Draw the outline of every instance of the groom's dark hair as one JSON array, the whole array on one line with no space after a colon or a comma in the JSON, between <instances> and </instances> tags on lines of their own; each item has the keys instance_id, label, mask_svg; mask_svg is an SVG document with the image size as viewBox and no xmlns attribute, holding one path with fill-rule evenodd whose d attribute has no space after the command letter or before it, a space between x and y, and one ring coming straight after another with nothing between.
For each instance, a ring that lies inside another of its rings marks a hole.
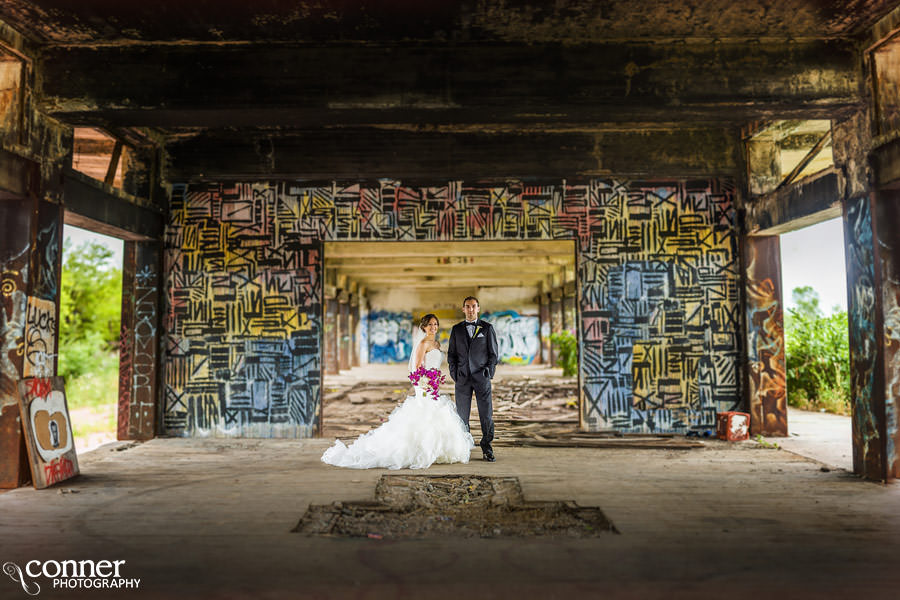
<instances>
[{"instance_id":1,"label":"groom's dark hair","mask_svg":"<svg viewBox=\"0 0 900 600\"><path fill-rule=\"evenodd\" d=\"M480 303L476 297L472 296L467 296L463 301L463 307L467 301L472 300L474 300L480 307Z\"/></svg>"}]
</instances>

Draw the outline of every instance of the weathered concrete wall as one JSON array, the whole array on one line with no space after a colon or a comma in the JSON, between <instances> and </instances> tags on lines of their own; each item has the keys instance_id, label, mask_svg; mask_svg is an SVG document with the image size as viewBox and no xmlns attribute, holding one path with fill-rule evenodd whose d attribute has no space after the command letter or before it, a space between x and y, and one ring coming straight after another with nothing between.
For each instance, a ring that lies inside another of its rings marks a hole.
<instances>
[{"instance_id":1,"label":"weathered concrete wall","mask_svg":"<svg viewBox=\"0 0 900 600\"><path fill-rule=\"evenodd\" d=\"M461 308L463 298L471 294L478 298L482 309L481 318L492 322L497 330L501 361L510 364L529 364L534 360L540 345L538 318L538 306L535 299L539 291L537 287L525 287L489 286L449 292L437 290L391 289L389 279L385 279L385 288L369 290L368 295L370 312L365 322L368 340L368 356L370 362L406 362L409 357L411 338L410 332L423 314L435 313L440 321L439 340L446 343L449 338L449 328L463 318Z\"/></svg>"},{"instance_id":2,"label":"weathered concrete wall","mask_svg":"<svg viewBox=\"0 0 900 600\"><path fill-rule=\"evenodd\" d=\"M609 179L539 185L449 183L430 190L425 203L420 190L392 182L312 187L289 183L175 185L167 237L167 315L166 432L177 435L313 435L320 412L322 309L320 242L348 240L425 240L577 239L580 292L580 366L583 421L590 430L613 428L624 431L680 431L692 426L711 427L716 411L732 407L740 396L737 374L739 342L738 273L732 187L717 181L672 181L632 184Z\"/></svg>"}]
</instances>

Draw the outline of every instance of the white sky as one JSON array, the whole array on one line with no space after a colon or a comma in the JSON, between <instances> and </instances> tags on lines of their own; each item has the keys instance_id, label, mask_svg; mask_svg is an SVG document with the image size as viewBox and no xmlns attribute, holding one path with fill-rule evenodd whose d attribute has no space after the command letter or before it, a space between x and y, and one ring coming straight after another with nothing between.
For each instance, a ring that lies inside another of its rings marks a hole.
<instances>
[{"instance_id":1,"label":"white sky","mask_svg":"<svg viewBox=\"0 0 900 600\"><path fill-rule=\"evenodd\" d=\"M836 304L842 311L847 309L846 277L846 268L844 256L844 244L842 219L838 218L789 233L781 236L782 276L782 287L786 307L795 307L792 298L792 289L809 284L819 293L821 308L825 314L830 314Z\"/></svg>"},{"instance_id":2,"label":"white sky","mask_svg":"<svg viewBox=\"0 0 900 600\"><path fill-rule=\"evenodd\" d=\"M78 246L86 241L94 241L102 244L113 251L113 255L108 264L113 267L117 266L121 268L123 259L123 241L116 238L93 232L69 225L64 225L64 239L69 240L73 248Z\"/></svg>"}]
</instances>

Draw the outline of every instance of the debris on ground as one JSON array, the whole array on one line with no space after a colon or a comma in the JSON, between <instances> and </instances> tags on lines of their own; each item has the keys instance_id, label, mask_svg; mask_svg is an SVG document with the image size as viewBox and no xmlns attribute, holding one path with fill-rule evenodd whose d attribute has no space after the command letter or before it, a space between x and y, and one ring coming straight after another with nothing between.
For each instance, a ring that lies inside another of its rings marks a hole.
<instances>
[{"instance_id":1,"label":"debris on ground","mask_svg":"<svg viewBox=\"0 0 900 600\"><path fill-rule=\"evenodd\" d=\"M598 507L581 507L571 501L528 502L524 499L518 478L465 475L430 476L386 475L381 477L376 487L374 502L337 502L326 505L311 505L293 531L307 535L361 537L376 539L422 538L439 536L474 537L521 537L554 536L584 538L618 532Z\"/></svg>"},{"instance_id":2,"label":"debris on ground","mask_svg":"<svg viewBox=\"0 0 900 600\"><path fill-rule=\"evenodd\" d=\"M653 434L625 435L614 431L593 433L582 431L579 426L577 378L548 375L539 377L508 377L494 381L492 386L493 412L495 427L495 446L512 446L687 449L706 446L702 441L677 438L671 434ZM392 411L413 392L411 387L400 387L394 382L357 382L341 386L331 386L324 399L323 420L323 437L350 441L387 420ZM476 403L473 398L470 428L477 441L480 430ZM441 390L453 400L453 387L448 385Z\"/></svg>"}]
</instances>

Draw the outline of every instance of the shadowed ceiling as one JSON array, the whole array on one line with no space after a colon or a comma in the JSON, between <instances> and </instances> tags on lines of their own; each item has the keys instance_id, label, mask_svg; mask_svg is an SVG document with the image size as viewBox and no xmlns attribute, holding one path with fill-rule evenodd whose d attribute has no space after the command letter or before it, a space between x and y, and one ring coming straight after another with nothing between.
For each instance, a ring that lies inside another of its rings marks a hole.
<instances>
[{"instance_id":1,"label":"shadowed ceiling","mask_svg":"<svg viewBox=\"0 0 900 600\"><path fill-rule=\"evenodd\" d=\"M26 34L42 44L82 44L140 42L279 42L316 43L327 42L552 43L575 44L646 38L829 38L850 36L871 24L895 3L888 0L600 0L559 0L555 2L528 0L472 0L468 1L424 0L157 0L150 2L108 0L5 0L0 7L1 18L22 26Z\"/></svg>"}]
</instances>

